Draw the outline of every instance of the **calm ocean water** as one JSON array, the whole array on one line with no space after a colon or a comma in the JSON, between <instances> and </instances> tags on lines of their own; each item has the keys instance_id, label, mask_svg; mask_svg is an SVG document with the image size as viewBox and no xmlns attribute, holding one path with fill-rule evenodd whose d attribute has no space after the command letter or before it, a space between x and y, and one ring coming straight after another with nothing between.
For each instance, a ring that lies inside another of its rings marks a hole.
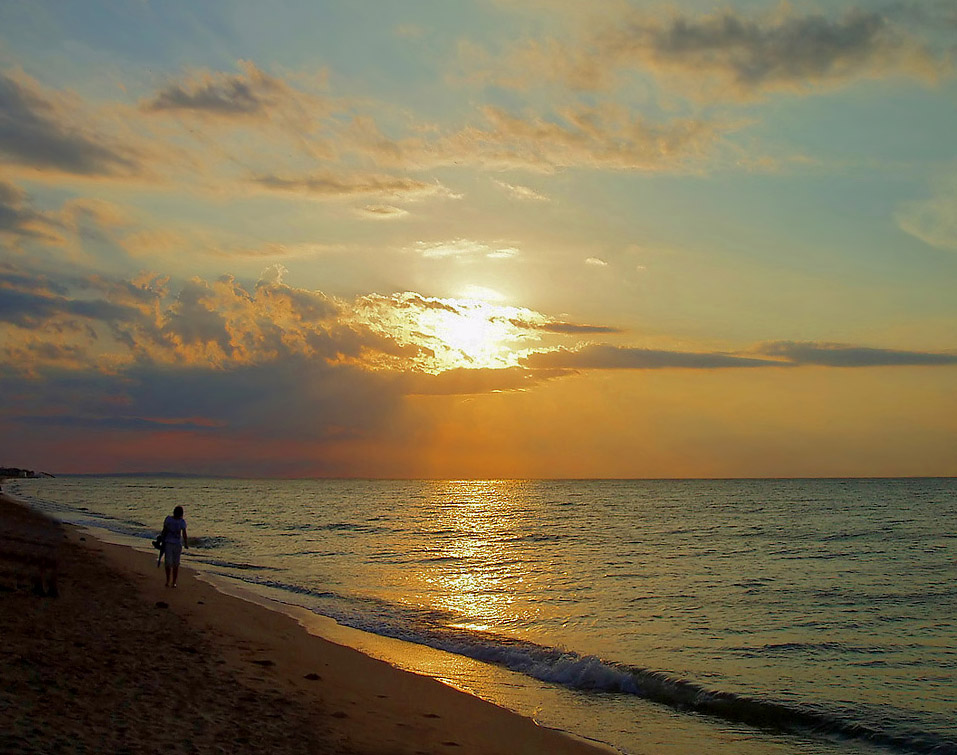
<instances>
[{"instance_id":1,"label":"calm ocean water","mask_svg":"<svg viewBox=\"0 0 957 755\"><path fill-rule=\"evenodd\" d=\"M261 593L333 618L340 624L484 662L417 666L421 670L553 726L606 742L628 753L957 753L957 479L724 481L384 481L71 477L10 483L12 492L67 521L106 530L111 536L146 548L174 504L184 505L193 545L183 562L202 571L241 581ZM413 651L399 664L417 668Z\"/></svg>"}]
</instances>

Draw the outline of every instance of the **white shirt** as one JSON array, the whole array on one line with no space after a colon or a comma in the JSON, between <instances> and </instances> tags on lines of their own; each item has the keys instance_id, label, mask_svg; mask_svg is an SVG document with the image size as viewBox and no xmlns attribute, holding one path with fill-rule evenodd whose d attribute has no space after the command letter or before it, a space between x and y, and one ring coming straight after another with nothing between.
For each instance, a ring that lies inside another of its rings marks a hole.
<instances>
[{"instance_id":1,"label":"white shirt","mask_svg":"<svg viewBox=\"0 0 957 755\"><path fill-rule=\"evenodd\" d=\"M166 534L164 539L166 543L175 544L181 543L181 532L186 532L186 522L185 518L178 519L172 516L167 516L164 522L164 527Z\"/></svg>"}]
</instances>

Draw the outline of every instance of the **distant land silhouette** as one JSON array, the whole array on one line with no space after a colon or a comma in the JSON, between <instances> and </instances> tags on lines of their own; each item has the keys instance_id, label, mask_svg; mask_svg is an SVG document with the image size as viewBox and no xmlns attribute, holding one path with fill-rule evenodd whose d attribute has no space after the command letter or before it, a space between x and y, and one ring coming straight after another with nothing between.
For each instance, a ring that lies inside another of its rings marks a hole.
<instances>
[{"instance_id":1,"label":"distant land silhouette","mask_svg":"<svg viewBox=\"0 0 957 755\"><path fill-rule=\"evenodd\" d=\"M48 477L52 478L56 476L46 472L39 472L32 470L10 467L0 467L0 480L8 478L35 478Z\"/></svg>"}]
</instances>

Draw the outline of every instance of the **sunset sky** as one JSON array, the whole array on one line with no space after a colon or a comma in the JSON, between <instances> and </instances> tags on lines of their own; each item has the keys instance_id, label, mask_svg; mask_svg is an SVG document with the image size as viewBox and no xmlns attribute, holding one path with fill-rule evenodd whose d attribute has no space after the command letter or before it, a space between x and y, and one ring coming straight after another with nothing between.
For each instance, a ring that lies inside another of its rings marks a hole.
<instances>
[{"instance_id":1,"label":"sunset sky","mask_svg":"<svg viewBox=\"0 0 957 755\"><path fill-rule=\"evenodd\" d=\"M285 0L61 2L6 0L0 14L0 463L56 472L168 471L259 476L468 477L730 477L957 475L957 7L951 0L583 2L575 0Z\"/></svg>"}]
</instances>

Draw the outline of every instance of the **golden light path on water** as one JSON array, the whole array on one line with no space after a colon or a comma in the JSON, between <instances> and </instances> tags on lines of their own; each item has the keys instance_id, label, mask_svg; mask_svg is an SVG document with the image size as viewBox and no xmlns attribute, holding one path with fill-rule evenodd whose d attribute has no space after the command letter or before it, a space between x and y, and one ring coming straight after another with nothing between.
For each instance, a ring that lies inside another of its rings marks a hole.
<instances>
[{"instance_id":1,"label":"golden light path on water","mask_svg":"<svg viewBox=\"0 0 957 755\"><path fill-rule=\"evenodd\" d=\"M517 612L527 618L527 609L516 607L516 587L526 581L521 560L517 559L508 542L517 513L514 506L515 490L522 483L514 481L449 481L436 483L432 491L431 509L436 512L436 529L446 534L442 542L436 544L436 563L444 566L423 573L432 608L473 619L451 626L458 628L482 631L514 624Z\"/></svg>"}]
</instances>

